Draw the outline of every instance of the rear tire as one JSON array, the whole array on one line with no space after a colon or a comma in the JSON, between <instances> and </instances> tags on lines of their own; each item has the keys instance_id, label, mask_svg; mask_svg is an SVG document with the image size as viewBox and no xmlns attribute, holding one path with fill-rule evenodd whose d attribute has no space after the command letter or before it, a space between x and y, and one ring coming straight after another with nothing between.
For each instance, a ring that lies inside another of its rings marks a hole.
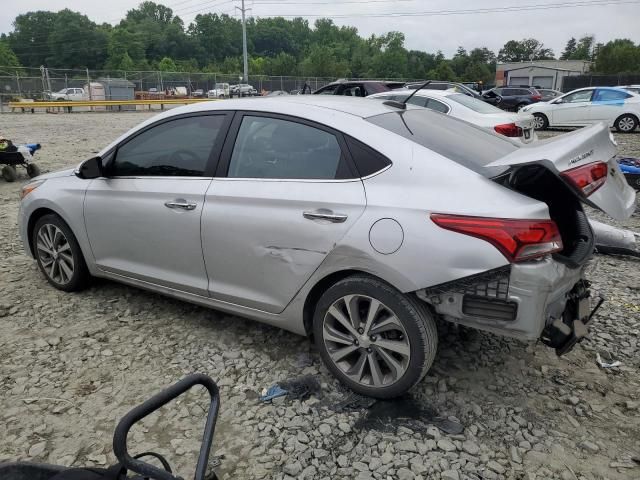
<instances>
[{"instance_id":1,"label":"rear tire","mask_svg":"<svg viewBox=\"0 0 640 480\"><path fill-rule=\"evenodd\" d=\"M2 176L6 182L13 182L18 178L17 173L16 168L10 165L5 165L2 169Z\"/></svg>"},{"instance_id":2,"label":"rear tire","mask_svg":"<svg viewBox=\"0 0 640 480\"><path fill-rule=\"evenodd\" d=\"M435 320L425 304L412 295L404 294L380 280L366 275L355 275L337 282L324 293L316 305L313 322L315 342L325 365L341 382L359 394L383 399L396 397L405 393L423 378L434 361L438 338Z\"/></svg>"},{"instance_id":3,"label":"rear tire","mask_svg":"<svg viewBox=\"0 0 640 480\"><path fill-rule=\"evenodd\" d=\"M40 175L41 173L39 168L35 163L31 163L26 166L27 173L30 178L34 178Z\"/></svg>"},{"instance_id":4,"label":"rear tire","mask_svg":"<svg viewBox=\"0 0 640 480\"><path fill-rule=\"evenodd\" d=\"M549 125L548 119L545 114L539 113L535 113L533 114L534 118L534 129L537 130L543 130L547 129Z\"/></svg>"},{"instance_id":5,"label":"rear tire","mask_svg":"<svg viewBox=\"0 0 640 480\"><path fill-rule=\"evenodd\" d=\"M614 124L615 127L618 133L630 133L634 131L638 126L638 119L634 115L628 114L624 114L617 118Z\"/></svg>"},{"instance_id":6,"label":"rear tire","mask_svg":"<svg viewBox=\"0 0 640 480\"><path fill-rule=\"evenodd\" d=\"M74 234L68 226L58 215L49 214L43 216L36 221L32 234L32 242L34 254L37 260L38 266L48 282L56 288L68 292L81 290L88 286L89 274L82 252Z\"/></svg>"}]
</instances>

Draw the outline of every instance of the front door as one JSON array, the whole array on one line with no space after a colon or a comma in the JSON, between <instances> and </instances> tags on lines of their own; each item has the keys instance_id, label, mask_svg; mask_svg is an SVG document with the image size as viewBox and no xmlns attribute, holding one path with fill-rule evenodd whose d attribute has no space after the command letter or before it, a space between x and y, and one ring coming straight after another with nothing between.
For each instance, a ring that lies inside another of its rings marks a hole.
<instances>
[{"instance_id":1,"label":"front door","mask_svg":"<svg viewBox=\"0 0 640 480\"><path fill-rule=\"evenodd\" d=\"M282 311L329 253L363 213L366 201L363 184L350 166L341 135L327 128L289 117L253 113L236 116L222 155L221 170L207 191L202 221L203 253L209 277L210 296L218 300L274 313Z\"/></svg>"},{"instance_id":2,"label":"front door","mask_svg":"<svg viewBox=\"0 0 640 480\"><path fill-rule=\"evenodd\" d=\"M591 99L594 90L582 90L562 97L554 102L554 107L551 112L552 116L552 125L563 126L575 126L586 125L591 123L590 117Z\"/></svg>"},{"instance_id":3,"label":"front door","mask_svg":"<svg viewBox=\"0 0 640 480\"><path fill-rule=\"evenodd\" d=\"M211 182L212 172L207 170L220 147L218 140L225 129L225 115L201 115L178 118L157 124L126 140L119 146L106 166L107 177L93 180L86 193L84 209L85 222L92 251L98 268L105 271L172 288L206 296L208 280L202 256L200 221L206 191Z\"/></svg>"}]
</instances>

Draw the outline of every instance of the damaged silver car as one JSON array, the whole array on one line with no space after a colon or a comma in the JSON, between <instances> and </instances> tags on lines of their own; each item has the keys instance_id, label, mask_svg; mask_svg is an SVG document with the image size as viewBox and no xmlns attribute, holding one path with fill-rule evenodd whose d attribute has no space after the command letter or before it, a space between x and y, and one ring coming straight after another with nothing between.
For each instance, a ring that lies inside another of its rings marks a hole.
<instances>
[{"instance_id":1,"label":"damaged silver car","mask_svg":"<svg viewBox=\"0 0 640 480\"><path fill-rule=\"evenodd\" d=\"M462 121L427 109L331 96L292 96L196 104L171 110L141 124L74 169L42 175L24 187L19 222L24 245L52 286L68 292L86 287L91 276L102 277L254 319L304 335L312 335L326 365L342 382L361 394L384 398L400 395L421 380L433 362L437 347L436 318L504 335L542 341L563 355L585 336L599 300L592 299L583 268L594 250L593 234L581 205L590 204L619 219L632 215L636 194L626 183L614 158L616 147L605 125L598 125L525 146Z\"/></svg>"}]
</instances>

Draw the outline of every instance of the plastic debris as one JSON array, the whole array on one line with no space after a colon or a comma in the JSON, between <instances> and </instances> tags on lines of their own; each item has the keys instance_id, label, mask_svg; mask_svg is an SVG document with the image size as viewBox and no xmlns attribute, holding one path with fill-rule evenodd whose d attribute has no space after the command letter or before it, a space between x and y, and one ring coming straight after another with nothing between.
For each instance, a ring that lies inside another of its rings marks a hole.
<instances>
[{"instance_id":1,"label":"plastic debris","mask_svg":"<svg viewBox=\"0 0 640 480\"><path fill-rule=\"evenodd\" d=\"M622 364L620 361L606 362L603 361L599 353L596 353L596 360L598 364L601 368L613 368L621 366Z\"/></svg>"},{"instance_id":2,"label":"plastic debris","mask_svg":"<svg viewBox=\"0 0 640 480\"><path fill-rule=\"evenodd\" d=\"M589 222L594 233L595 237L595 246L598 253L613 255L626 255L640 257L640 234L634 232L630 230L618 228L595 220L590 219Z\"/></svg>"},{"instance_id":3,"label":"plastic debris","mask_svg":"<svg viewBox=\"0 0 640 480\"><path fill-rule=\"evenodd\" d=\"M290 399L305 399L311 395L316 394L320 392L320 384L314 376L308 375L289 380L280 381L267 389L263 389L259 398L260 401L267 402L279 397L286 396Z\"/></svg>"}]
</instances>

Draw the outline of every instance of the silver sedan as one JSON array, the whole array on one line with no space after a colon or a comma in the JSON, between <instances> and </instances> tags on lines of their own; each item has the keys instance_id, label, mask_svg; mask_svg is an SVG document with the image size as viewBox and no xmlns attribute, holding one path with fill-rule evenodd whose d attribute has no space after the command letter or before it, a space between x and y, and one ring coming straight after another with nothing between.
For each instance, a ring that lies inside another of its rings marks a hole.
<instances>
[{"instance_id":1,"label":"silver sedan","mask_svg":"<svg viewBox=\"0 0 640 480\"><path fill-rule=\"evenodd\" d=\"M526 146L451 117L422 108L340 97L290 96L196 104L165 112L139 125L75 168L43 175L25 186L18 222L25 247L52 286L69 292L87 287L91 277L103 277L250 318L313 337L325 364L341 381L359 393L384 398L400 395L419 382L432 364L437 348L436 318L527 340L541 340L562 355L585 336L591 315L590 292L582 271L593 250L593 236L580 203L589 203L620 219L631 215L636 199L614 160L615 147L605 126L596 126Z\"/></svg>"}]
</instances>

